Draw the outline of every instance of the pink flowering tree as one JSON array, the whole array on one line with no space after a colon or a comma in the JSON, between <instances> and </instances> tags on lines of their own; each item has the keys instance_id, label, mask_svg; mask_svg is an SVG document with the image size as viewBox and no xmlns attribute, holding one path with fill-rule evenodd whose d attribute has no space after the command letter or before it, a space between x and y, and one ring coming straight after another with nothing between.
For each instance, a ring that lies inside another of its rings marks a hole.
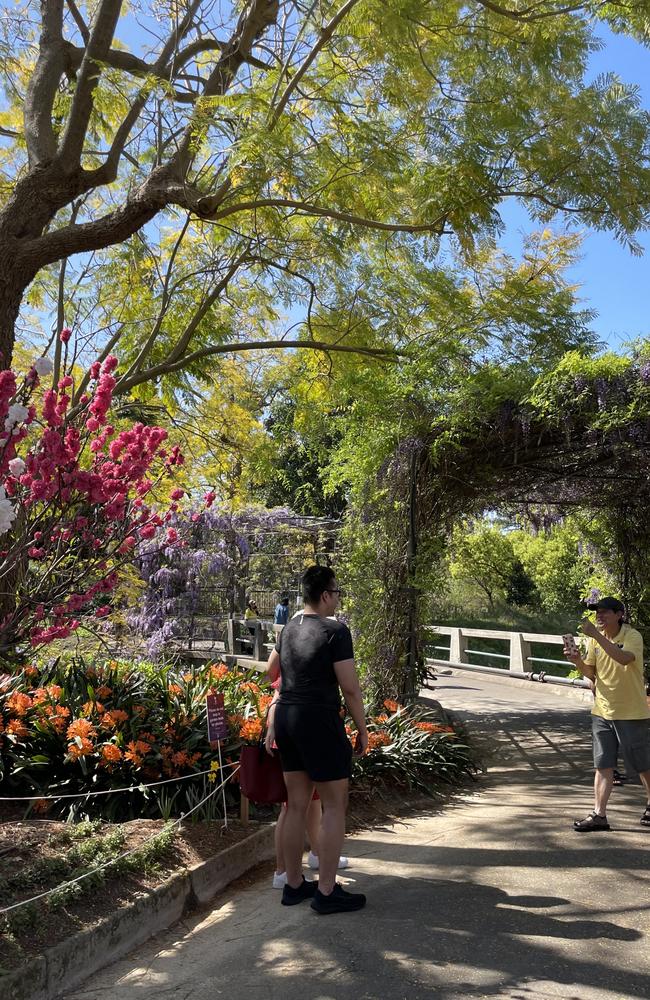
<instances>
[{"instance_id":1,"label":"pink flowering tree","mask_svg":"<svg viewBox=\"0 0 650 1000\"><path fill-rule=\"evenodd\" d=\"M64 329L60 334L63 350L63 375L53 387L51 380L53 366L48 358L39 358L21 379L13 370L0 371L0 655L10 659L29 649L69 636L82 626L108 615L121 566L135 557L141 544L157 535L173 545L176 532L166 527L185 491L175 487L165 510L154 510L149 497L184 462L178 447L168 447L166 429L139 423L118 430L110 421L118 360L112 355L94 363L83 379L89 390L75 396L75 370L68 364L67 347L71 331Z\"/></svg>"}]
</instances>

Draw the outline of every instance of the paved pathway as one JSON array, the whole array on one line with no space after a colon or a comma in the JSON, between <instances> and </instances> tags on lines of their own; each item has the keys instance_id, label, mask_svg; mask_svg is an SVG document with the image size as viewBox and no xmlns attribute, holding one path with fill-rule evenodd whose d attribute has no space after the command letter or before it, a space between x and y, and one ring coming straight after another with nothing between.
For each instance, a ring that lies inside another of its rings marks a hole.
<instances>
[{"instance_id":1,"label":"paved pathway","mask_svg":"<svg viewBox=\"0 0 650 1000\"><path fill-rule=\"evenodd\" d=\"M477 787L436 812L349 838L346 850L355 861L348 880L369 895L365 912L320 918L306 904L285 909L267 881L217 898L213 909L178 925L95 977L65 1000L216 1000L394 1000L486 998L592 1000L625 1000L650 997L650 852L650 833L638 825L643 799L640 786L615 790L610 812L611 833L581 836L572 832L572 819L590 809L588 707L538 686L497 684L478 675L459 673L440 679L434 696L499 741L499 760Z\"/></svg>"}]
</instances>

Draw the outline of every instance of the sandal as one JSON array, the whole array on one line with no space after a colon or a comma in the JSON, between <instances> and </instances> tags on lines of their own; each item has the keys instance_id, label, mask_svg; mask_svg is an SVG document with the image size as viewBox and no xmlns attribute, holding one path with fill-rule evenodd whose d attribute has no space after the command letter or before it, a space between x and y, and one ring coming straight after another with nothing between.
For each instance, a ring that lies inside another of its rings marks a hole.
<instances>
[{"instance_id":1,"label":"sandal","mask_svg":"<svg viewBox=\"0 0 650 1000\"><path fill-rule=\"evenodd\" d=\"M650 827L650 803L648 803L640 820L642 826Z\"/></svg>"},{"instance_id":2,"label":"sandal","mask_svg":"<svg viewBox=\"0 0 650 1000\"><path fill-rule=\"evenodd\" d=\"M627 775L619 772L615 769L613 773L613 786L622 786L628 779Z\"/></svg>"},{"instance_id":3,"label":"sandal","mask_svg":"<svg viewBox=\"0 0 650 1000\"><path fill-rule=\"evenodd\" d=\"M578 832L585 832L606 831L610 830L610 826L605 815L604 818L595 812L591 812L585 819L578 821L574 821L574 829ZM648 811L648 825L650 825L650 806Z\"/></svg>"}]
</instances>

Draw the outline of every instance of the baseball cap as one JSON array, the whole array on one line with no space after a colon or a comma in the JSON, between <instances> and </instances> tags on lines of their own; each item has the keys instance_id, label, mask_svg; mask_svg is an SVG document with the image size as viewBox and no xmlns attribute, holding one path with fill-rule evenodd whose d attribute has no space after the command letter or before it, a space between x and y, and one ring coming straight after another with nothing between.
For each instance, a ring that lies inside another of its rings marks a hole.
<instances>
[{"instance_id":1,"label":"baseball cap","mask_svg":"<svg viewBox=\"0 0 650 1000\"><path fill-rule=\"evenodd\" d=\"M616 613L625 613L625 606L619 599L607 596L600 599L596 602L586 604L587 609L593 611L601 609L605 610L609 610Z\"/></svg>"}]
</instances>

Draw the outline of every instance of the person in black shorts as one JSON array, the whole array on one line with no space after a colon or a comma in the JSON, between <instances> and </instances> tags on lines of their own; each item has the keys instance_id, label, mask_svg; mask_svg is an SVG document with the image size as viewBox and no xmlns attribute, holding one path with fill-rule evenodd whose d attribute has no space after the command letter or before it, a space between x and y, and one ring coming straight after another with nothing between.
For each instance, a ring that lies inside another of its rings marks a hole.
<instances>
[{"instance_id":1,"label":"person in black shorts","mask_svg":"<svg viewBox=\"0 0 650 1000\"><path fill-rule=\"evenodd\" d=\"M284 851L288 881L283 890L282 904L292 905L310 897L312 909L321 914L361 909L367 900L362 893L349 893L336 883L336 872L344 837L352 752L341 714L341 692L359 732L355 752L364 753L368 742L362 695L355 667L352 641L349 628L332 617L339 604L340 593L333 569L322 566L312 566L305 572L302 582L305 609L284 627L269 660L268 673L273 681L281 674L281 689L274 716L274 735L280 755L288 794L287 813L284 826ZM306 815L315 786L321 799L323 811L320 836L320 882L307 882L302 875L302 858Z\"/></svg>"}]
</instances>

